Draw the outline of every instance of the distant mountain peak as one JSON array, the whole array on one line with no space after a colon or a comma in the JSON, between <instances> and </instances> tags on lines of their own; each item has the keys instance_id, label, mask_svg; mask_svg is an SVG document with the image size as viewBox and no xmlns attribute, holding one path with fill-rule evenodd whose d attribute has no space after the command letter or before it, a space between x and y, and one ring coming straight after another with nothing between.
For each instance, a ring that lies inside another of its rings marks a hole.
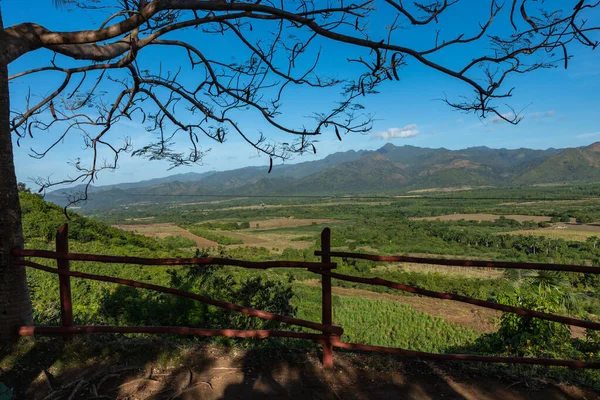
<instances>
[{"instance_id":1,"label":"distant mountain peak","mask_svg":"<svg viewBox=\"0 0 600 400\"><path fill-rule=\"evenodd\" d=\"M392 145L394 144L388 142L383 146L376 151L379 153L384 154L390 151L393 151L398 146Z\"/></svg>"},{"instance_id":2,"label":"distant mountain peak","mask_svg":"<svg viewBox=\"0 0 600 400\"><path fill-rule=\"evenodd\" d=\"M192 196L223 196L319 194L334 195L369 193L396 193L416 189L467 186L493 186L565 182L600 182L600 142L584 147L561 150L553 149L541 150L525 149L496 149L480 146L459 150L451 150L443 148L425 148L408 145L397 146L392 143L386 143L377 150L352 150L333 153L322 159L278 166L269 175L264 167L248 167L225 171L181 174L139 182L98 187L92 188L90 199L84 207L90 209L102 207L116 207L138 203L156 203L186 201ZM55 203L65 205L67 196L63 191L48 193L47 198Z\"/></svg>"},{"instance_id":3,"label":"distant mountain peak","mask_svg":"<svg viewBox=\"0 0 600 400\"><path fill-rule=\"evenodd\" d=\"M600 141L598 142L592 143L592 144L584 148L586 149L595 152L600 152Z\"/></svg>"}]
</instances>

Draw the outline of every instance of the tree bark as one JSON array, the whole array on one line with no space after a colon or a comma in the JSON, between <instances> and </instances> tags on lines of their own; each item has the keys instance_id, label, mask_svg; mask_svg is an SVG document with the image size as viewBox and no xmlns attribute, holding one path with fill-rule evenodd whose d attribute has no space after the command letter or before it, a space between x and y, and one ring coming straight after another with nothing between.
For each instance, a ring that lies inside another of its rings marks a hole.
<instances>
[{"instance_id":1,"label":"tree bark","mask_svg":"<svg viewBox=\"0 0 600 400\"><path fill-rule=\"evenodd\" d=\"M23 246L23 238L21 220L21 213L13 157L13 152L10 127L10 109L9 100L8 69L6 64L0 64L0 346L16 339L18 327L22 325L30 325L32 321L32 309L27 286L25 270L20 266L13 265L11 254L12 249ZM0 9L0 29L2 29L2 15ZM4 51L4 46L0 41L0 52Z\"/></svg>"}]
</instances>

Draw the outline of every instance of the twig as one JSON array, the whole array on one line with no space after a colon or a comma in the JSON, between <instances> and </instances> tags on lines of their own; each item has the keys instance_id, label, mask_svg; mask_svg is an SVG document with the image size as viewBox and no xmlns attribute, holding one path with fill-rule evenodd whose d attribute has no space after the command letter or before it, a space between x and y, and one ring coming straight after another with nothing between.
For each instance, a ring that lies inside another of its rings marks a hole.
<instances>
[{"instance_id":1,"label":"twig","mask_svg":"<svg viewBox=\"0 0 600 400\"><path fill-rule=\"evenodd\" d=\"M45 370L42 371L42 372L44 379L44 380L50 391L50 392L54 392L54 390L51 384L49 373Z\"/></svg>"},{"instance_id":2,"label":"twig","mask_svg":"<svg viewBox=\"0 0 600 400\"><path fill-rule=\"evenodd\" d=\"M81 387L83 386L86 381L83 379L80 380L80 381L75 387L67 399L68 400L72 400Z\"/></svg>"}]
</instances>

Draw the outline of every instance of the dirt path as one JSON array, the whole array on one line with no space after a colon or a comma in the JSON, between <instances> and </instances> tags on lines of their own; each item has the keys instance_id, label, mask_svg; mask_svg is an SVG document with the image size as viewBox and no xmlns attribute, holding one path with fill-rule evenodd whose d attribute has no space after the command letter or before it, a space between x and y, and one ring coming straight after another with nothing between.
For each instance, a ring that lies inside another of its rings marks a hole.
<instances>
[{"instance_id":1,"label":"dirt path","mask_svg":"<svg viewBox=\"0 0 600 400\"><path fill-rule=\"evenodd\" d=\"M47 368L47 372L34 365L24 365L28 373L40 373L32 382L17 381L17 390L18 398L32 400L51 399L177 399L181 400L202 399L210 400L217 399L329 399L333 400L352 399L415 399L419 400L442 399L489 400L550 400L599 399L598 394L587 388L537 381L532 378L512 378L508 375L484 369L472 364L454 364L429 362L376 355L362 356L336 352L334 370L326 370L322 368L316 351L301 352L279 349L249 350L209 347L198 347L187 352L183 358L166 360L169 364L162 367L158 361L150 359L143 363L111 362L93 361L66 369ZM159 350L145 350L145 357L158 357Z\"/></svg>"}]
</instances>

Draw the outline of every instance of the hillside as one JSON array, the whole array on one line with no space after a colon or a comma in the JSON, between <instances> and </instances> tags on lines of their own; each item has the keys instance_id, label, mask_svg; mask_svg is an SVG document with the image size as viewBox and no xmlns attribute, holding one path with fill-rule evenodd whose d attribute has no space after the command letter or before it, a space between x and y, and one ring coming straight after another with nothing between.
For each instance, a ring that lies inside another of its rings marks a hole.
<instances>
[{"instance_id":1,"label":"hillside","mask_svg":"<svg viewBox=\"0 0 600 400\"><path fill-rule=\"evenodd\" d=\"M84 211L144 203L187 202L197 196L225 197L251 195L340 195L372 193L397 194L417 189L438 188L461 186L506 186L563 183L568 182L597 182L600 178L600 143L583 148L535 150L531 149L493 149L485 147L475 147L459 150L421 148L412 146L396 146L389 143L375 151L352 151L335 153L320 160L286 165L276 166L269 175L264 167L249 167L227 171L183 174L153 180L92 188L88 203L80 205ZM80 188L58 190L47 194L47 199L59 205L67 204L67 194Z\"/></svg>"},{"instance_id":2,"label":"hillside","mask_svg":"<svg viewBox=\"0 0 600 400\"><path fill-rule=\"evenodd\" d=\"M526 171L516 181L524 184L551 183L596 182L600 181L600 141L584 148L577 148L567 149L547 159L538 165L534 166Z\"/></svg>"},{"instance_id":3,"label":"hillside","mask_svg":"<svg viewBox=\"0 0 600 400\"><path fill-rule=\"evenodd\" d=\"M35 338L9 357L0 357L1 379L26 389L46 369L57 393L72 393L71 381L85 375L80 398L94 390L111 397L112 390L131 397L143 397L154 388L167 391L173 399L178 389L197 394L195 383L214 394L231 391L220 378L223 371L234 371L227 378L247 384L238 388L247 392L262 382L263 377L286 377L287 367L296 372L298 366L292 363L293 354L317 358L320 350L310 343L294 340L239 341L180 337L130 337L102 336L79 339L71 349L48 351L48 344L62 342ZM346 284L336 280L333 292L334 323L344 328L344 341L439 353L468 353L498 355L519 355L598 360L600 354L596 339L584 337L584 333L551 323L529 332L527 317L521 330L513 331L514 321L471 305L377 290L369 285ZM355 208L327 206L328 200L321 207L329 213L334 249L364 249L381 254L423 254L514 261L586 263L600 261L600 250L594 241L568 242L520 235L542 226L523 217L523 222L507 218L481 222L462 219L451 221L414 220L398 214L398 204L357 204ZM316 277L310 271L277 269L262 272L230 267L209 268L185 267L159 268L133 265L72 262L73 270L120 277L190 291L212 298L313 321L321 318L321 291ZM571 312L541 296L535 279L509 273L435 269L430 265L375 266L371 261L337 259L339 273L362 277L375 277L441 292L512 304L523 299L550 312L595 320L599 314L597 281L580 274L559 286L577 299ZM153 291L72 278L74 313L77 324L134 326L151 325L200 327L210 329L288 329L273 321L258 320ZM244 237L266 235L289 238L288 248L263 247L263 243L225 246L200 250L214 256L253 260L319 260L314 256L323 224L272 225L277 208L259 207L247 209L232 207L228 218L184 213L188 218L182 229L198 228L227 235L227 223L249 222L230 234L243 233ZM169 247L167 242L128 233L70 212L70 248L71 252L156 257L186 257L195 254L194 246L183 243ZM21 193L27 248L52 248L55 229L67 220L61 209L30 193ZM347 387L363 381L360 369L349 364L375 362L367 368L385 381L422 379L422 389L442 394L441 381L431 379L431 373L403 376L394 365L395 375L386 374L391 358L384 356L357 357L336 351L336 370L358 378L330 384L337 393L347 393ZM55 275L28 269L28 278L36 325L59 324L58 282ZM456 375L444 373L444 382L452 381L452 391L483 398L490 392L491 378L482 389L478 384L486 369L478 370L476 379L466 379L466 387L459 368L451 366ZM392 161L378 153L359 158L363 169L382 170L381 177L402 180L408 165ZM590 371L565 371L557 369L544 371L544 379L560 379L598 388L598 375ZM122 358L112 368L127 368L140 359L142 367L125 380L105 378L113 372L103 369L112 354ZM319 209L319 204L301 204L285 209L287 222L299 220ZM221 351L240 354L238 345L247 346L248 358L230 362L224 354L215 365L209 355ZM502 399L515 392L514 367L499 367L513 374L509 384L497 383L491 393L504 386ZM212 353L181 359L166 349L177 348L184 355L191 355L195 343ZM368 387L391 396L404 389L382 384ZM531 381L541 369L519 369L519 381ZM261 349L277 358L276 366L262 357L255 359ZM321 367L318 361L306 365L305 378ZM464 206L472 207L463 200L447 212L454 216ZM471 163L457 162L456 169L475 169ZM168 376L165 365L184 368ZM257 396L282 394L273 387L274 392L261 391ZM476 368L488 368L465 364L468 375ZM340 163L339 172L356 173ZM517 393L516 398L535 398L528 393ZM156 230L159 224L148 224L146 232ZM294 247L300 237L307 247ZM497 367L490 367L495 377L501 376ZM136 390L138 383L153 388ZM354 219L339 218L354 212ZM54 267L54 260L39 261ZM185 378L188 386L175 383ZM34 357L38 361L23 368Z\"/></svg>"}]
</instances>

